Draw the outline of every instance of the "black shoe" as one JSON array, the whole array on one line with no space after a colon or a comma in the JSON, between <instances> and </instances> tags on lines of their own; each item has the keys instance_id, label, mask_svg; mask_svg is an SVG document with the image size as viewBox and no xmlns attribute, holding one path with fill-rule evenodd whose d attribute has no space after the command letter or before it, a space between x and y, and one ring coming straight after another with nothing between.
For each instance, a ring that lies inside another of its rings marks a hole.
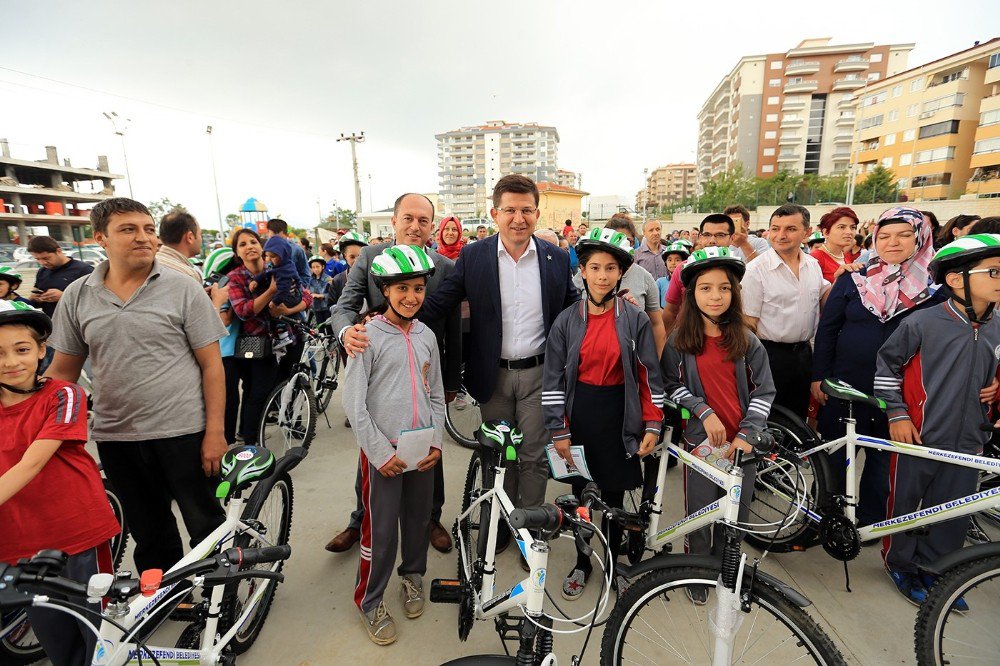
<instances>
[{"instance_id":1,"label":"black shoe","mask_svg":"<svg viewBox=\"0 0 1000 666\"><path fill-rule=\"evenodd\" d=\"M511 532L508 527L503 521L497 524L496 554L504 552L510 545L512 538Z\"/></svg>"}]
</instances>

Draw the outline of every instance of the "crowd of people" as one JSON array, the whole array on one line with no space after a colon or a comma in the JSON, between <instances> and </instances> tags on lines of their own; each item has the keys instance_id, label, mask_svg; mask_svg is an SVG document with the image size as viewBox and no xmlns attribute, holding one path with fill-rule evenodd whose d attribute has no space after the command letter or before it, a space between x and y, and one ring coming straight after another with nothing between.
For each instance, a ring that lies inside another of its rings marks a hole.
<instances>
[{"instance_id":1,"label":"crowd of people","mask_svg":"<svg viewBox=\"0 0 1000 666\"><path fill-rule=\"evenodd\" d=\"M750 231L751 212L738 204L706 216L697 228L664 233L660 221L636 222L621 212L601 226L568 222L560 232L537 229L539 193L533 180L513 174L496 183L491 212L496 234L481 225L470 238L456 216L436 222L434 203L421 194L405 193L395 201L390 240L346 231L315 254L281 219L268 220L266 237L241 227L196 270L190 262L202 249L201 228L189 213L174 210L157 223L143 204L123 197L102 201L90 213L94 236L109 258L95 269L66 256L51 237L33 237L28 248L41 266L31 294L18 294L22 276L0 268L0 429L15 435L0 448L0 520L16 538L0 542L0 562L14 562L43 548L61 548L71 555L67 574L81 580L108 566L105 543L113 531L94 461L87 453L87 402L76 383L86 362L93 387L92 439L106 475L118 491L135 541L135 568L168 570L185 550L170 505L176 502L193 545L224 520L211 482L229 445L256 444L265 399L301 355L304 342L289 319L310 317L332 329L348 359L341 386L345 413L359 447L354 511L325 548L342 553L359 544L360 560L354 599L370 639L381 646L397 640L398 628L383 598L396 566L403 611L410 620L422 615L428 547L447 553L454 545L444 524L445 480L441 463L446 405L463 389L479 403L483 420L515 423L524 437L504 488L517 507L542 504L550 476L546 447L573 464L571 446L581 446L595 481L611 507L642 482L640 460L657 444L667 399L690 410L683 440L692 450L707 444L731 460L776 409L811 422L826 440L843 434L844 405L821 391L822 379L838 378L889 403L889 413L855 404L858 433L978 454L988 438L978 425L995 419L1000 330L992 311L1000 292L1000 218L955 217L940 228L932 213L896 206L866 224L848 207L835 208L813 225L808 209L790 202L773 211L764 230ZM970 492L978 478L930 462L867 452L857 513L865 525ZM886 571L907 600L922 603L929 583L917 567L961 546L966 522L957 519L918 535L896 535L882 544ZM76 664L94 646L88 633L49 610L31 609L32 625L56 664ZM561 584L564 598L579 598L593 570L583 550ZM719 489L696 475L684 479L685 500L693 510L714 499ZM708 528L689 538L689 552L710 554L719 546ZM427 453L408 464L396 451L422 441ZM508 548L512 534L502 522L497 550ZM609 524L609 542L615 557L622 533ZM692 604L707 603L708 589L688 591ZM746 473L744 498L752 495L753 473Z\"/></svg>"}]
</instances>

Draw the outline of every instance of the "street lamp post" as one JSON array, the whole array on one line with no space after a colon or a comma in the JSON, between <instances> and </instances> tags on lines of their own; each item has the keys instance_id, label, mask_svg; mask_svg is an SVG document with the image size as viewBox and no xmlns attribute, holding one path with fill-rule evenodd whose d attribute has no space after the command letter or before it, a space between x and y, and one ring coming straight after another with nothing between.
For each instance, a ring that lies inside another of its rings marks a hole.
<instances>
[{"instance_id":1,"label":"street lamp post","mask_svg":"<svg viewBox=\"0 0 1000 666\"><path fill-rule=\"evenodd\" d=\"M354 179L355 197L356 209L355 211L358 218L360 217L362 206L361 192L358 171L358 166L356 154L356 144L365 141L365 135L363 131L358 135L353 133L349 136L342 134L337 140L338 142L345 141L349 141L351 145L351 149Z\"/></svg>"},{"instance_id":2,"label":"street lamp post","mask_svg":"<svg viewBox=\"0 0 1000 666\"><path fill-rule=\"evenodd\" d=\"M214 143L212 138L213 132L213 127L209 124L206 128L206 133L208 136L213 177L214 190L217 209L217 214L220 232L224 236L226 235L221 212L221 206L217 178L217 173L214 152Z\"/></svg>"},{"instance_id":3,"label":"street lamp post","mask_svg":"<svg viewBox=\"0 0 1000 666\"><path fill-rule=\"evenodd\" d=\"M120 117L116 112L115 111L102 113L112 124L115 134L120 137L128 187L129 194L129 198L133 198L132 185L128 163L124 136L130 122L130 119Z\"/></svg>"}]
</instances>

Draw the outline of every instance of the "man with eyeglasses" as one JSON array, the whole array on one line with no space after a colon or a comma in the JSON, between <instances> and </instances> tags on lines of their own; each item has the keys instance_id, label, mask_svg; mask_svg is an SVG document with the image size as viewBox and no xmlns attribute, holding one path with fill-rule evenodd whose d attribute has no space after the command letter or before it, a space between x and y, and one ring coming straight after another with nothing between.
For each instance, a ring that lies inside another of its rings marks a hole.
<instances>
[{"instance_id":1,"label":"man with eyeglasses","mask_svg":"<svg viewBox=\"0 0 1000 666\"><path fill-rule=\"evenodd\" d=\"M546 337L554 320L566 307L579 300L579 292L572 282L567 252L533 235L538 219L539 192L533 180L517 174L501 177L494 189L491 216L497 225L498 234L464 248L455 263L455 270L442 286L427 296L419 316L433 318L452 310L464 299L468 300L470 315L469 355L464 378L464 386L479 403L483 420L506 419L517 424L525 436L518 454L518 466L507 473L504 488L517 507L539 506L544 500L549 470L544 453L549 437L544 425L541 406L542 375ZM497 549L509 545L510 533L503 529Z\"/></svg>"},{"instance_id":2,"label":"man with eyeglasses","mask_svg":"<svg viewBox=\"0 0 1000 666\"><path fill-rule=\"evenodd\" d=\"M714 213L705 217L700 224L697 236L697 245L702 248L707 247L718 247L729 246L736 226L731 218L723 214ZM678 265L671 277L666 297L666 306L661 314L666 334L669 335L679 312L684 295L684 289L680 276L682 265Z\"/></svg>"}]
</instances>

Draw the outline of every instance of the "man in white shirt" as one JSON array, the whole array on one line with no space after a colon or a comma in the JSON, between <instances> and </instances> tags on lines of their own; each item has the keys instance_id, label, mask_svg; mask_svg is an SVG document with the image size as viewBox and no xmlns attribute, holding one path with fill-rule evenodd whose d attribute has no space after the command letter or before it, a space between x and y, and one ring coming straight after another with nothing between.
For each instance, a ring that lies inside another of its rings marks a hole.
<instances>
[{"instance_id":1,"label":"man in white shirt","mask_svg":"<svg viewBox=\"0 0 1000 666\"><path fill-rule=\"evenodd\" d=\"M198 255L201 249L202 241L202 234L198 223L195 218L184 210L174 210L167 214L161 219L159 227L159 238L161 245L156 255L160 265L171 269L194 279L201 285L202 275L195 267L190 264L189 259Z\"/></svg>"},{"instance_id":2,"label":"man in white shirt","mask_svg":"<svg viewBox=\"0 0 1000 666\"><path fill-rule=\"evenodd\" d=\"M786 204L775 210L769 223L771 248L749 263L742 284L744 312L766 348L777 392L775 402L803 418L807 417L812 359L811 339L815 336L822 302L829 287L816 260L801 250L801 245L810 232L808 209L796 204Z\"/></svg>"}]
</instances>

